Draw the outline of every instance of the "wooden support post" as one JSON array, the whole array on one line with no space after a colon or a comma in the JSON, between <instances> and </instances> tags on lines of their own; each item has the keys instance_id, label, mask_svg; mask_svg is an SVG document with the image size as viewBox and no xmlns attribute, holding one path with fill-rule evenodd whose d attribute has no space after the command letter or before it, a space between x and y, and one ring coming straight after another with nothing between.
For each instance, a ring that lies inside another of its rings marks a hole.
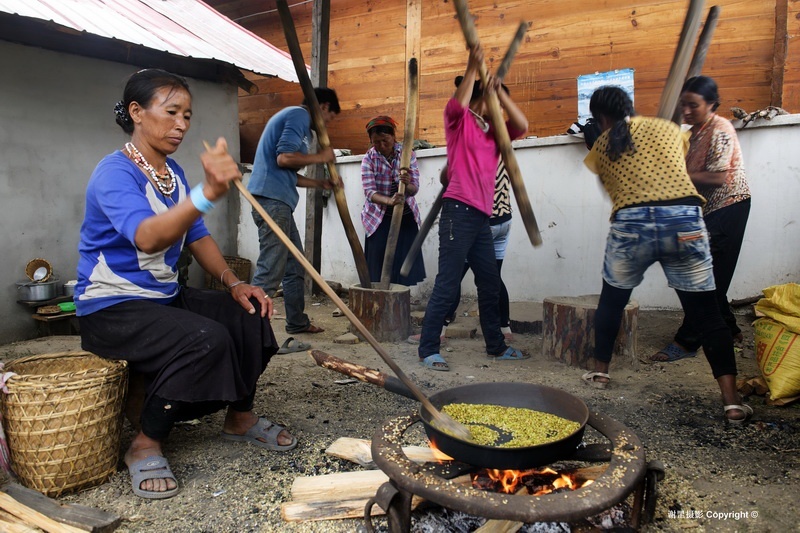
<instances>
[{"instance_id":1,"label":"wooden support post","mask_svg":"<svg viewBox=\"0 0 800 533\"><path fill-rule=\"evenodd\" d=\"M312 19L311 82L315 87L327 87L330 14L330 0L317 0L313 3ZM306 193L306 220L304 250L308 260L317 271L321 271L321 247L323 223L322 217L324 201L322 188L307 188ZM324 165L313 165L308 168L308 177L312 179L324 179ZM305 282L307 292L314 294L321 294L321 288L317 286L310 277L306 277Z\"/></svg>"},{"instance_id":2,"label":"wooden support post","mask_svg":"<svg viewBox=\"0 0 800 533\"><path fill-rule=\"evenodd\" d=\"M770 105L778 107L783 106L784 77L786 66L789 39L788 18L788 1L784 0L777 0L775 12L775 26L773 52L772 56L773 62L771 72L771 90Z\"/></svg>"},{"instance_id":3,"label":"wooden support post","mask_svg":"<svg viewBox=\"0 0 800 533\"><path fill-rule=\"evenodd\" d=\"M594 317L600 295L586 295L575 297L555 297L545 298L543 302L543 346L542 353L546 357L560 361L568 365L588 369L593 367L595 331ZM615 345L612 365L622 364L634 368L638 368L637 350L638 302L631 300L625 307L621 326Z\"/></svg>"}]
</instances>

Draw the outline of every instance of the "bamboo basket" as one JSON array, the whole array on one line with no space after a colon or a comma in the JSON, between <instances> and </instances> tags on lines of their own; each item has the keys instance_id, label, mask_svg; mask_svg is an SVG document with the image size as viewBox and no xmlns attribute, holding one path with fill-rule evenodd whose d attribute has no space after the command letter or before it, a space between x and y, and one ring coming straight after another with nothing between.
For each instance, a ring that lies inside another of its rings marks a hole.
<instances>
[{"instance_id":1,"label":"bamboo basket","mask_svg":"<svg viewBox=\"0 0 800 533\"><path fill-rule=\"evenodd\" d=\"M24 484L49 496L57 496L103 483L116 469L119 458L120 439L128 377L127 362L107 360L88 352L79 351L36 355L9 361L4 370L18 374L7 379L7 393L3 394L0 408L10 451L12 469Z\"/></svg>"},{"instance_id":2,"label":"bamboo basket","mask_svg":"<svg viewBox=\"0 0 800 533\"><path fill-rule=\"evenodd\" d=\"M251 270L251 261L244 258L233 256L223 256L229 268L232 269L239 279L248 283L250 282ZM227 290L227 287L222 284L218 278L214 278L209 273L205 273L205 284L206 288L216 290Z\"/></svg>"}]
</instances>

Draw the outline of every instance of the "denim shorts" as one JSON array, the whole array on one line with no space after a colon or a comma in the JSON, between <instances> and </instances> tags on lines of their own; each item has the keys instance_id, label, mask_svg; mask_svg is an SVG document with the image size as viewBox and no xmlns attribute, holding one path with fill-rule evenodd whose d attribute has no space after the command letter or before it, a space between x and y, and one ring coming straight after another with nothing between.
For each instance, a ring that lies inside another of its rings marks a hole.
<instances>
[{"instance_id":1,"label":"denim shorts","mask_svg":"<svg viewBox=\"0 0 800 533\"><path fill-rule=\"evenodd\" d=\"M671 288L687 292L702 292L715 290L709 239L700 207L694 206L665 206L634 207L621 209L615 214L608 236L603 269L603 279L612 286L623 289L633 289L642 282L645 271L655 262L660 263Z\"/></svg>"},{"instance_id":2,"label":"denim shorts","mask_svg":"<svg viewBox=\"0 0 800 533\"><path fill-rule=\"evenodd\" d=\"M502 223L490 226L492 234L495 256L495 260L504 260L506 250L508 243L511 224L512 220L510 219Z\"/></svg>"}]
</instances>

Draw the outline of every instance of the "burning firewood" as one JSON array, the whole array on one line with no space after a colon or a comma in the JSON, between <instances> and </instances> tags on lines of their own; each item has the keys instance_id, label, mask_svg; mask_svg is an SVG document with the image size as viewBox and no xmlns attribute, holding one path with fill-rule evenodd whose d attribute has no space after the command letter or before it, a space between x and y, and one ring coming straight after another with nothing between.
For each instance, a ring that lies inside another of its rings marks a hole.
<instances>
[{"instance_id":1,"label":"burning firewood","mask_svg":"<svg viewBox=\"0 0 800 533\"><path fill-rule=\"evenodd\" d=\"M558 471L551 468L533 469L521 471L513 470L499 470L483 469L475 473L472 478L472 483L474 487L486 490L518 494L526 494L536 496L563 490L574 490L590 484L605 471L607 465L597 465L588 467L576 468Z\"/></svg>"}]
</instances>

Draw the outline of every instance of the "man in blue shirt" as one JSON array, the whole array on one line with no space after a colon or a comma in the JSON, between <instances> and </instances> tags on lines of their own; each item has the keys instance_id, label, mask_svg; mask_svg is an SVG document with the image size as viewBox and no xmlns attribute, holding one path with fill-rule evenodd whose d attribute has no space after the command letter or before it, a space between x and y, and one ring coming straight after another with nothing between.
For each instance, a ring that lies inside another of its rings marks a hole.
<instances>
[{"instance_id":1,"label":"man in blue shirt","mask_svg":"<svg viewBox=\"0 0 800 533\"><path fill-rule=\"evenodd\" d=\"M298 173L303 167L335 161L334 149L327 147L316 153L309 153L312 141L311 118L306 99L301 106L292 106L283 109L270 118L259 141L251 176L247 187L249 191L299 250L303 249L298 230L293 217L293 213L299 201L298 187L318 187L329 189L332 185L328 179L318 180L308 178ZM264 289L268 296L273 297L282 281L286 318L286 332L291 333L318 333L324 330L312 324L304 311L304 269L257 212L253 209L252 216L258 228L260 249L253 284ZM329 123L340 111L338 97L332 88L315 88L315 94L320 106L324 123ZM294 343L291 337L284 344L279 354L308 348L302 343Z\"/></svg>"}]
</instances>

